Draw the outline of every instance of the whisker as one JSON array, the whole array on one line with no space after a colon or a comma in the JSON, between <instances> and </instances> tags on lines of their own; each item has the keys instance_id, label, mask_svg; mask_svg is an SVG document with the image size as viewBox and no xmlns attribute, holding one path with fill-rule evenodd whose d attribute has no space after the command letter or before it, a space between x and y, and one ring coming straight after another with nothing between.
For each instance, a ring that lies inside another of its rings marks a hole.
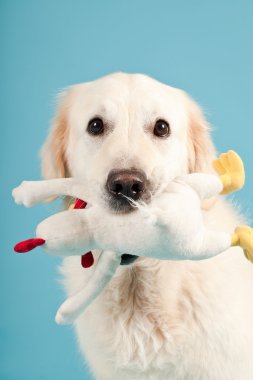
<instances>
[{"instance_id":1,"label":"whisker","mask_svg":"<svg viewBox=\"0 0 253 380\"><path fill-rule=\"evenodd\" d=\"M146 207L147 207L147 203L142 200L136 201L133 199L121 193L121 197L122 196L127 199L132 206L132 207L140 209L142 209Z\"/></svg>"}]
</instances>

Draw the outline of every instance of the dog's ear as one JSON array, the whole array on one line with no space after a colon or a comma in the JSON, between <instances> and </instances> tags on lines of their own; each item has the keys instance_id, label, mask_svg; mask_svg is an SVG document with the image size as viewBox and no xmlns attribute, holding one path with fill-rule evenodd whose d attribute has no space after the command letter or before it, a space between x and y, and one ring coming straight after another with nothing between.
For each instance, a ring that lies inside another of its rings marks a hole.
<instances>
[{"instance_id":1,"label":"dog's ear","mask_svg":"<svg viewBox=\"0 0 253 380\"><path fill-rule=\"evenodd\" d=\"M212 162L215 157L216 153L213 143L210 136L210 126L205 118L203 113L200 107L191 99L186 95L188 108L188 167L189 173L198 172L212 172ZM206 211L210 210L216 202L216 197L211 197L213 198L203 200L201 204L201 208Z\"/></svg>"},{"instance_id":2,"label":"dog's ear","mask_svg":"<svg viewBox=\"0 0 253 380\"><path fill-rule=\"evenodd\" d=\"M188 131L188 152L189 172L210 172L212 167L211 163L215 156L215 149L210 136L210 127L204 116L202 111L198 105L192 100L188 98Z\"/></svg>"},{"instance_id":3,"label":"dog's ear","mask_svg":"<svg viewBox=\"0 0 253 380\"><path fill-rule=\"evenodd\" d=\"M68 116L67 97L67 93L60 94L58 108L55 116L53 120L52 126L49 133L47 138L41 150L41 166L42 174L43 178L50 179L55 178L68 177L69 173L66 156L66 150L69 132L68 121Z\"/></svg>"}]
</instances>

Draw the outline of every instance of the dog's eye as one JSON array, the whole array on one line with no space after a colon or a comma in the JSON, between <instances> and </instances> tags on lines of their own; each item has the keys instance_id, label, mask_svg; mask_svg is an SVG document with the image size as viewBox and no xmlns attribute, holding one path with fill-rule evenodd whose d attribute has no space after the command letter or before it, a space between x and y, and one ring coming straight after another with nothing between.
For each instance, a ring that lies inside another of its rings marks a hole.
<instances>
[{"instance_id":1,"label":"dog's eye","mask_svg":"<svg viewBox=\"0 0 253 380\"><path fill-rule=\"evenodd\" d=\"M170 135L170 127L168 123L166 121L162 120L158 120L155 125L154 128L153 133L158 137L166 137Z\"/></svg>"},{"instance_id":2,"label":"dog's eye","mask_svg":"<svg viewBox=\"0 0 253 380\"><path fill-rule=\"evenodd\" d=\"M104 124L102 120L103 119L97 118L93 118L88 124L87 130L89 134L94 135L99 135L103 133L104 131Z\"/></svg>"}]
</instances>

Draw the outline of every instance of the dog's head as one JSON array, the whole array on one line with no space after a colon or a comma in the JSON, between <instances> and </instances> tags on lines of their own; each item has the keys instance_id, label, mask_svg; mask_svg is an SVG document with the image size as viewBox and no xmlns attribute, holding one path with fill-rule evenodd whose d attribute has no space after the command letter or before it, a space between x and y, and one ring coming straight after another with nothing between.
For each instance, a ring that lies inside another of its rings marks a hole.
<instances>
[{"instance_id":1,"label":"dog's head","mask_svg":"<svg viewBox=\"0 0 253 380\"><path fill-rule=\"evenodd\" d=\"M153 193L160 191L175 177L192 171L206 171L215 152L209 136L208 126L199 107L183 91L170 87L144 75L116 73L102 78L95 81L73 86L61 95L58 110L51 130L42 150L42 173L45 178L51 178L71 176L82 180L90 196L98 202L102 202L112 210L120 212L127 212L133 209L132 204L128 199L148 201Z\"/></svg>"}]
</instances>

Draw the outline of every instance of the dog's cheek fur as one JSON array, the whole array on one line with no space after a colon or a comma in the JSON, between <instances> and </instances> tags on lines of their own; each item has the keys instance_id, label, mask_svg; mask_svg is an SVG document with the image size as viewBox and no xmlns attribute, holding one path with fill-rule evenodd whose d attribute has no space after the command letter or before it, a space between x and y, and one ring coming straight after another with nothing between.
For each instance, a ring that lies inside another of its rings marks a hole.
<instances>
[{"instance_id":1,"label":"dog's cheek fur","mask_svg":"<svg viewBox=\"0 0 253 380\"><path fill-rule=\"evenodd\" d=\"M188 158L189 172L210 172L211 168L211 162L215 155L215 149L210 137L210 127L203 114L201 110L195 102L187 97L188 109Z\"/></svg>"},{"instance_id":2,"label":"dog's cheek fur","mask_svg":"<svg viewBox=\"0 0 253 380\"><path fill-rule=\"evenodd\" d=\"M43 178L48 179L58 178L69 177L69 172L66 154L67 145L69 134L68 118L67 107L67 98L64 94L64 100L61 101L59 106L50 131L48 136L41 150L41 169Z\"/></svg>"}]
</instances>

